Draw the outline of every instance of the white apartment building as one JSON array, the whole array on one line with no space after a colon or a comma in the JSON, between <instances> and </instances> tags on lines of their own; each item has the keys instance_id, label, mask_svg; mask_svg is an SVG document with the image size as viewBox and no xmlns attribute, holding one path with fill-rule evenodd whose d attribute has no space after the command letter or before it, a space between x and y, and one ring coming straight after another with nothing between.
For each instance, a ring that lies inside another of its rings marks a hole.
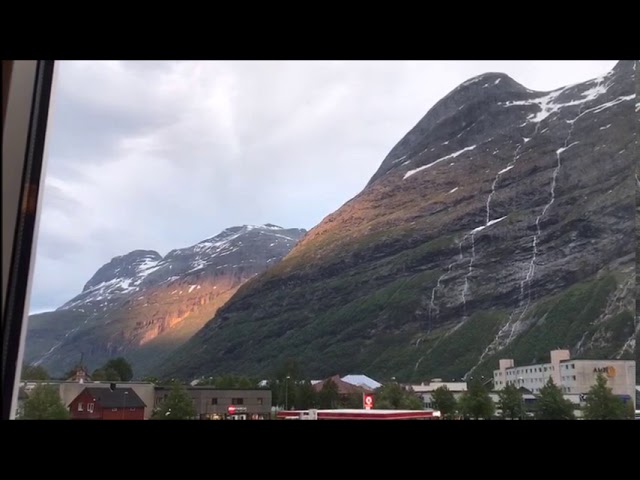
<instances>
[{"instance_id":1,"label":"white apartment building","mask_svg":"<svg viewBox=\"0 0 640 480\"><path fill-rule=\"evenodd\" d=\"M635 407L636 398L635 391L636 363L632 360L609 360L571 359L569 350L555 350L550 352L550 362L541 364L521 366L515 366L513 359L499 359L499 369L494 371L494 390L500 390L511 384L524 388L536 394L543 388L551 377L554 382L566 394L586 394L594 384L599 373L604 374L613 393L633 402Z\"/></svg>"}]
</instances>

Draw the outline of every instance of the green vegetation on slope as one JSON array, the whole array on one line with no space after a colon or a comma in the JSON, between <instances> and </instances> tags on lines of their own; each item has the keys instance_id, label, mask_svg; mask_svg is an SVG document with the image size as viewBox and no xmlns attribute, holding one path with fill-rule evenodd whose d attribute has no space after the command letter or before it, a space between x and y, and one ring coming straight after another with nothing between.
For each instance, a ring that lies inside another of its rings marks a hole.
<instances>
[{"instance_id":1,"label":"green vegetation on slope","mask_svg":"<svg viewBox=\"0 0 640 480\"><path fill-rule=\"evenodd\" d=\"M431 378L459 379L473 366L506 321L511 311L507 309L476 310L463 324L448 318L446 324L425 325L425 317L418 314L442 270L427 270L423 267L439 255L450 259L455 248L455 236L430 241L380 260L374 258L342 271L331 268L324 278L318 279L318 272L310 279L299 273L294 277L259 279L261 289L240 301L235 297L219 316L173 356L168 357L157 372L166 375L192 377L201 374L233 373L259 375L268 373L269 366L282 362L284 355L298 359L307 374L320 377L359 369L380 377L396 376L404 380L418 381ZM500 358L514 358L517 364L547 361L550 349L571 348L578 344L586 331L589 339L597 332L608 339L600 349L595 344L581 356L613 355L622 340L630 335L634 318L626 311L605 322L594 324L602 314L617 283L613 273L599 278L593 278L574 285L560 293L534 304L525 320L533 320L525 333L515 339L509 347L486 359L475 373L490 377ZM268 313L279 312L275 318Z\"/></svg>"},{"instance_id":2,"label":"green vegetation on slope","mask_svg":"<svg viewBox=\"0 0 640 480\"><path fill-rule=\"evenodd\" d=\"M558 348L566 348L573 349L583 337L590 338L599 330L609 331L612 339L616 342L613 346L594 347L579 356L594 358L605 358L619 350L621 342L630 335L633 328L633 316L629 312L623 311L608 321L599 325L594 323L605 309L609 297L617 287L615 278L612 274L596 279L591 279L574 285L559 294L540 302L527 317L536 321L526 332L514 339L510 345L495 355L488 357L477 370L478 374L491 375L497 364L499 358L514 358L516 365L530 364L549 361L549 351Z\"/></svg>"}]
</instances>

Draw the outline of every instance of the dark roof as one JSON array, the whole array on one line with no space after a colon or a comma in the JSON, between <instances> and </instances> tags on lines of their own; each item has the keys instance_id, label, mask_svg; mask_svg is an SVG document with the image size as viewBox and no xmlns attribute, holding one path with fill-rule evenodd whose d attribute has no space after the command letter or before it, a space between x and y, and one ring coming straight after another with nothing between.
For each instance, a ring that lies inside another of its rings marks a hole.
<instances>
[{"instance_id":1,"label":"dark roof","mask_svg":"<svg viewBox=\"0 0 640 480\"><path fill-rule=\"evenodd\" d=\"M331 377L323 380L311 386L317 392L321 391L325 384L330 380L335 383L337 387L338 393L343 395L352 394L356 394L368 392L372 391L371 389L358 386L349 383L342 380L339 375L335 375Z\"/></svg>"},{"instance_id":2,"label":"dark roof","mask_svg":"<svg viewBox=\"0 0 640 480\"><path fill-rule=\"evenodd\" d=\"M80 393L87 392L95 398L96 402L100 404L104 408L129 408L146 407L146 404L142 400L135 392L132 388L117 388L113 391L109 388L103 388L87 387Z\"/></svg>"}]
</instances>

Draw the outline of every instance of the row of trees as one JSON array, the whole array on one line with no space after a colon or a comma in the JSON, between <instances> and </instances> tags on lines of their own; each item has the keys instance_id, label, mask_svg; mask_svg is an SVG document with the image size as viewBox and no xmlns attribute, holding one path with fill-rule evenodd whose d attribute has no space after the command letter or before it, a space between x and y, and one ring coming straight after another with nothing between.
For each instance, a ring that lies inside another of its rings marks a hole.
<instances>
[{"instance_id":1,"label":"row of trees","mask_svg":"<svg viewBox=\"0 0 640 480\"><path fill-rule=\"evenodd\" d=\"M19 419L41 420L45 419L62 420L70 418L70 413L60 398L59 389L56 385L41 384L36 386L28 393L28 397L24 402L23 406L17 417ZM133 377L133 370L131 365L124 357L118 357L107 361L104 365L95 370L91 375L92 380L101 381L130 381ZM24 365L21 371L21 380L44 381L51 380L51 376L44 367L37 365ZM74 376L77 371L77 367L63 374L61 379L65 380Z\"/></svg>"},{"instance_id":2,"label":"row of trees","mask_svg":"<svg viewBox=\"0 0 640 480\"><path fill-rule=\"evenodd\" d=\"M468 391L457 401L446 386L436 389L432 395L434 407L442 412L444 418L454 418L459 416L476 419L488 419L493 417L497 406L502 418L509 419L521 419L526 416L525 405L522 393L515 385L509 385L498 393L499 400L495 406L488 392L481 383L476 381L469 384ZM606 378L601 374L597 377L596 382L588 392L583 413L584 418L596 420L634 419L633 402L626 403L612 393L612 389L607 386ZM570 420L575 419L574 411L576 407L572 402L564 398L561 390L550 378L547 384L541 388L536 403L534 411L534 418L544 420Z\"/></svg>"},{"instance_id":3,"label":"row of trees","mask_svg":"<svg viewBox=\"0 0 640 480\"><path fill-rule=\"evenodd\" d=\"M130 381L133 377L133 369L131 364L123 357L118 357L109 360L103 365L93 371L90 376L94 381ZM48 372L44 367L37 365L24 365L21 372L21 376L22 380L43 381L52 379ZM74 367L65 373L60 379L65 380L72 377L76 374L78 367Z\"/></svg>"}]
</instances>

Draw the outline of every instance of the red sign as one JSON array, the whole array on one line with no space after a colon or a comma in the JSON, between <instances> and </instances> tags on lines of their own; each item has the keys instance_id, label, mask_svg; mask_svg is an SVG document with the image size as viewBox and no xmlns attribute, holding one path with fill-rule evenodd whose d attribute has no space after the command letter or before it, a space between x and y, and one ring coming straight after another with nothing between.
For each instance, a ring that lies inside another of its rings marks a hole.
<instances>
[{"instance_id":1,"label":"red sign","mask_svg":"<svg viewBox=\"0 0 640 480\"><path fill-rule=\"evenodd\" d=\"M374 398L373 394L363 394L363 398L364 408L367 409L372 409L374 405Z\"/></svg>"},{"instance_id":2,"label":"red sign","mask_svg":"<svg viewBox=\"0 0 640 480\"><path fill-rule=\"evenodd\" d=\"M228 413L232 415L235 413L236 409L237 408L233 405L229 405L228 408Z\"/></svg>"}]
</instances>

